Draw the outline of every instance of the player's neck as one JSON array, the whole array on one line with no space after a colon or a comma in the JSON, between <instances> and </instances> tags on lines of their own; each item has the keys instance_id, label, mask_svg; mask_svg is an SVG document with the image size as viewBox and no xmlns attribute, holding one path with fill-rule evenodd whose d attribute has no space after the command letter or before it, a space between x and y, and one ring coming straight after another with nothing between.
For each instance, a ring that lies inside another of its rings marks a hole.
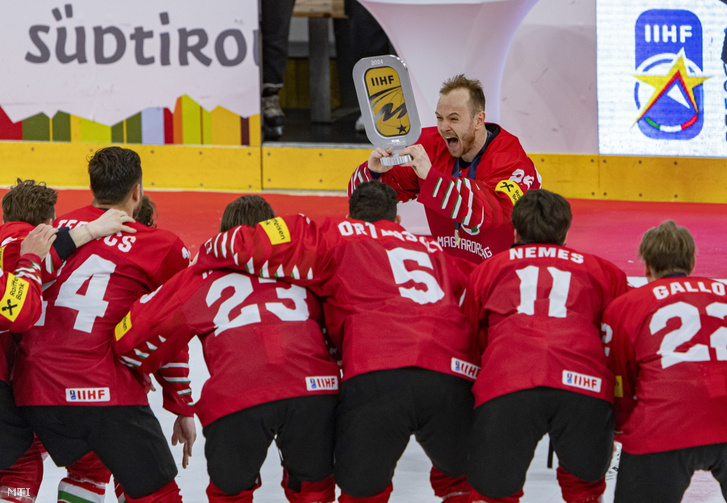
<instances>
[{"instance_id":1,"label":"player's neck","mask_svg":"<svg viewBox=\"0 0 727 503\"><path fill-rule=\"evenodd\" d=\"M461 157L462 160L468 163L471 163L475 157L480 151L485 144L487 140L488 136L487 131L484 127L475 132L475 140L470 149L465 153Z\"/></svg>"},{"instance_id":2,"label":"player's neck","mask_svg":"<svg viewBox=\"0 0 727 503\"><path fill-rule=\"evenodd\" d=\"M134 215L134 208L133 201L128 200L123 203L115 204L105 204L99 203L94 200L91 205L94 207L105 210L110 209L115 209L123 211L129 215Z\"/></svg>"}]
</instances>

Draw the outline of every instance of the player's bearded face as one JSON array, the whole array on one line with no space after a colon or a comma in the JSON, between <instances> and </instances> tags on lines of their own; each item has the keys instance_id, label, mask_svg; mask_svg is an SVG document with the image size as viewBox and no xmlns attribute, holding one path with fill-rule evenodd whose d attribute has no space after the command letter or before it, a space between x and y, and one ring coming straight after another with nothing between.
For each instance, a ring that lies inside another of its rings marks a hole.
<instances>
[{"instance_id":1,"label":"player's bearded face","mask_svg":"<svg viewBox=\"0 0 727 503\"><path fill-rule=\"evenodd\" d=\"M448 150L453 157L461 157L473 150L475 142L475 119L472 115L469 105L469 92L464 89L456 89L447 94L440 97L436 110L437 126L440 134L446 142Z\"/></svg>"}]
</instances>

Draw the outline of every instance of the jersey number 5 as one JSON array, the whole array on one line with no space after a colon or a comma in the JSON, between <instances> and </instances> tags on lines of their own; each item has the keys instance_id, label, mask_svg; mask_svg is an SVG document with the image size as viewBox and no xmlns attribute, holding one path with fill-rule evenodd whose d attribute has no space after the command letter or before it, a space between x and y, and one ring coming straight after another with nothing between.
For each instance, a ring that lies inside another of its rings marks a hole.
<instances>
[{"instance_id":1,"label":"jersey number 5","mask_svg":"<svg viewBox=\"0 0 727 503\"><path fill-rule=\"evenodd\" d=\"M408 269L405 264L408 261L414 262L421 267L433 270L433 266L430 258L427 253L403 248L395 248L386 252L388 256L396 284L403 285L411 281L425 286L425 290L412 287L408 288L399 285L399 294L403 297L411 300L418 304L423 304L436 303L444 297L444 293L438 283L435 277L427 271L419 269L415 270Z\"/></svg>"}]
</instances>

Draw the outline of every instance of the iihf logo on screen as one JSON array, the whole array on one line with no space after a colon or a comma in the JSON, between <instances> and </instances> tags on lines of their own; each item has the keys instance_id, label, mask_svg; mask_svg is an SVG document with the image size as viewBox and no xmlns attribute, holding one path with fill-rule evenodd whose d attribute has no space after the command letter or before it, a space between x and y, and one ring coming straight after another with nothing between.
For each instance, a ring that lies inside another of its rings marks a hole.
<instances>
[{"instance_id":1,"label":"iihf logo on screen","mask_svg":"<svg viewBox=\"0 0 727 503\"><path fill-rule=\"evenodd\" d=\"M696 137L701 131L704 123L704 83L709 77L703 75L703 38L701 22L695 14L686 10L673 10L656 9L643 12L635 23L635 78L634 97L636 109L635 123L646 136L654 139L685 140Z\"/></svg>"}]
</instances>

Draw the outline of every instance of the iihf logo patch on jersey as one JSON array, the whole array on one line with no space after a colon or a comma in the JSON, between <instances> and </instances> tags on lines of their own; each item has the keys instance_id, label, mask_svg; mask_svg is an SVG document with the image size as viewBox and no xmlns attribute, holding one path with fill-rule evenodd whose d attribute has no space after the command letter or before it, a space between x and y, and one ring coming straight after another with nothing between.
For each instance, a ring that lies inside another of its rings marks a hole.
<instances>
[{"instance_id":1,"label":"iihf logo patch on jersey","mask_svg":"<svg viewBox=\"0 0 727 503\"><path fill-rule=\"evenodd\" d=\"M456 358L452 358L451 363L451 371L458 374L462 375L470 379L475 380L480 371L480 367L465 361Z\"/></svg>"},{"instance_id":2,"label":"iihf logo patch on jersey","mask_svg":"<svg viewBox=\"0 0 727 503\"><path fill-rule=\"evenodd\" d=\"M653 9L641 13L635 24L635 76L634 98L636 111L634 121L645 136L653 139L684 140L693 138L701 132L704 122L704 83L709 77L703 75L703 43L702 24L695 14L686 10Z\"/></svg>"},{"instance_id":3,"label":"iihf logo patch on jersey","mask_svg":"<svg viewBox=\"0 0 727 503\"><path fill-rule=\"evenodd\" d=\"M105 402L110 401L110 391L108 387L101 388L66 388L66 402Z\"/></svg>"},{"instance_id":4,"label":"iihf logo patch on jersey","mask_svg":"<svg viewBox=\"0 0 727 503\"><path fill-rule=\"evenodd\" d=\"M562 383L565 385L591 391L599 394L601 390L602 379L597 377L582 374L566 370L563 370L562 379Z\"/></svg>"},{"instance_id":5,"label":"iihf logo patch on jersey","mask_svg":"<svg viewBox=\"0 0 727 503\"><path fill-rule=\"evenodd\" d=\"M334 376L316 376L306 377L306 389L309 391L321 391L338 390L338 376L332 375Z\"/></svg>"}]
</instances>

